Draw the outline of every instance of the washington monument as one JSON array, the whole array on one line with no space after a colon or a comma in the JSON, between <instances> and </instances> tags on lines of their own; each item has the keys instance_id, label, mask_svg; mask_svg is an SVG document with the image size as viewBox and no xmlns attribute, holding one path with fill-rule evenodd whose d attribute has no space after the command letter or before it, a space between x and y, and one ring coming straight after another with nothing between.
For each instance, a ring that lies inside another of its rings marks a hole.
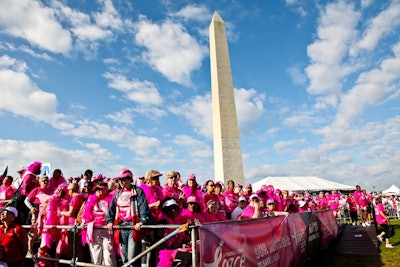
<instances>
[{"instance_id":1,"label":"washington monument","mask_svg":"<svg viewBox=\"0 0 400 267\"><path fill-rule=\"evenodd\" d=\"M239 134L233 87L228 47L224 22L217 12L215 12L212 19L209 30L210 48L210 59L211 73L212 95L213 131L214 161L215 179L222 181L225 185L228 180L234 180L236 184L244 185L244 176Z\"/></svg>"}]
</instances>

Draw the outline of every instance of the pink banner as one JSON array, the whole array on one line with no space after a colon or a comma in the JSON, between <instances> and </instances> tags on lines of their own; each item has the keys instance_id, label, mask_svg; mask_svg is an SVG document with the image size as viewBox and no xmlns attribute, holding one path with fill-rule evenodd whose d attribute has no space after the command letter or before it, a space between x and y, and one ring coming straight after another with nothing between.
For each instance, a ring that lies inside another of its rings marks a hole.
<instances>
[{"instance_id":1,"label":"pink banner","mask_svg":"<svg viewBox=\"0 0 400 267\"><path fill-rule=\"evenodd\" d=\"M329 244L330 242L336 239L338 232L338 226L335 219L332 211L326 211L324 212L316 212L316 214L321 223L322 247L326 248Z\"/></svg>"},{"instance_id":2,"label":"pink banner","mask_svg":"<svg viewBox=\"0 0 400 267\"><path fill-rule=\"evenodd\" d=\"M284 218L286 217L277 217L273 218L265 218L221 223L205 224L200 228L200 248L202 266L208 267L229 266L246 266L250 267L259 266L290 266L293 258L293 250L288 230Z\"/></svg>"},{"instance_id":3,"label":"pink banner","mask_svg":"<svg viewBox=\"0 0 400 267\"><path fill-rule=\"evenodd\" d=\"M309 212L292 214L287 217L263 218L238 221L205 224L200 227L200 266L209 267L236 267L255 266L259 267L274 266L285 267L301 265L307 257L312 256L320 250L321 246L326 246L337 237L337 226L331 211L325 211L323 212L313 213Z\"/></svg>"}]
</instances>

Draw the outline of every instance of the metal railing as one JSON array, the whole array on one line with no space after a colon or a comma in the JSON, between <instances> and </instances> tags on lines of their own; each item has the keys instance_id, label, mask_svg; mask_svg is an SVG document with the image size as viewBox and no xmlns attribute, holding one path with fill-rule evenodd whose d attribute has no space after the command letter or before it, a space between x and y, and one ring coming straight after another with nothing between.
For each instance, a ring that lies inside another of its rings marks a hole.
<instances>
[{"instance_id":1,"label":"metal railing","mask_svg":"<svg viewBox=\"0 0 400 267\"><path fill-rule=\"evenodd\" d=\"M31 258L33 260L34 264L40 267L39 260L47 261L51 261L64 264L68 264L72 267L80 266L89 267L112 267L105 265L99 265L91 263L83 262L78 261L76 247L76 241L80 230L85 229L76 225L71 226L59 225L46 225L42 228L49 229L67 229L73 231L73 243L72 259L59 259L46 257L36 256L32 251L28 251L27 258ZM155 243L148 247L128 262L122 265L122 267L126 267L135 262L139 260L148 254L160 245L180 232L179 230L181 229L183 225L159 224L161 225L142 225L142 229L176 229L174 231ZM193 253L196 251L196 231L199 227L199 225L190 225L188 227L190 231L192 249L192 266L196 266L197 260L197 253ZM130 225L124 226L115 225L112 229L134 229L134 226ZM94 229L107 229L107 226L94 226ZM31 228L31 225L24 225L23 228Z\"/></svg>"}]
</instances>

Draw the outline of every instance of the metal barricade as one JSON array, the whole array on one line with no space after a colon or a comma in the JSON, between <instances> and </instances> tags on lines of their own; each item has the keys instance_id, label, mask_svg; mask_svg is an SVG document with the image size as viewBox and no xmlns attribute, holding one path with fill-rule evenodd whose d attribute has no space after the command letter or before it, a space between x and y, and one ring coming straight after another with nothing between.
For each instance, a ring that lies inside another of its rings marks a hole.
<instances>
[{"instance_id":1,"label":"metal barricade","mask_svg":"<svg viewBox=\"0 0 400 267\"><path fill-rule=\"evenodd\" d=\"M73 243L72 260L43 257L39 257L35 255L30 251L29 251L26 258L32 258L34 264L40 267L38 260L51 261L64 264L68 264L72 267L80 266L89 267L103 267L107 265L100 265L78 261L76 249L76 243L77 237L79 230L84 229L76 225L72 226L56 225L47 225L42 228L53 229L67 229L72 230L74 234L73 238L74 244ZM142 225L142 229L175 229L175 231L166 236L157 242L148 247L130 261L122 265L122 267L126 267L135 262L139 260L148 254L154 249L172 237L177 234L183 225ZM192 248L192 252L196 252L196 231L200 225L189 225L191 240ZM132 229L135 227L131 225L125 226L121 226L117 225L112 227L115 229ZM192 266L197 266L197 253L192 253ZM107 229L107 226L94 226L95 229ZM24 225L24 228L31 228L31 225Z\"/></svg>"}]
</instances>

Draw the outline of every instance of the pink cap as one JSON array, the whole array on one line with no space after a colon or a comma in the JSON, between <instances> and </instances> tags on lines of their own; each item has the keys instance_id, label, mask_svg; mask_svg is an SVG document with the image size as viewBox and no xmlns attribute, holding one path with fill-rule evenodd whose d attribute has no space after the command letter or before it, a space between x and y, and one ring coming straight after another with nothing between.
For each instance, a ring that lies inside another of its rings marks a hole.
<instances>
[{"instance_id":1,"label":"pink cap","mask_svg":"<svg viewBox=\"0 0 400 267\"><path fill-rule=\"evenodd\" d=\"M194 174L190 174L187 176L187 180L196 180L196 176Z\"/></svg>"},{"instance_id":2,"label":"pink cap","mask_svg":"<svg viewBox=\"0 0 400 267\"><path fill-rule=\"evenodd\" d=\"M132 180L133 176L132 173L129 169L125 168L121 169L121 170L118 176L114 178L118 179L125 178L131 178Z\"/></svg>"},{"instance_id":3,"label":"pink cap","mask_svg":"<svg viewBox=\"0 0 400 267\"><path fill-rule=\"evenodd\" d=\"M192 203L190 202L194 203L198 203L197 198L194 196L189 196L187 199L187 203Z\"/></svg>"}]
</instances>

